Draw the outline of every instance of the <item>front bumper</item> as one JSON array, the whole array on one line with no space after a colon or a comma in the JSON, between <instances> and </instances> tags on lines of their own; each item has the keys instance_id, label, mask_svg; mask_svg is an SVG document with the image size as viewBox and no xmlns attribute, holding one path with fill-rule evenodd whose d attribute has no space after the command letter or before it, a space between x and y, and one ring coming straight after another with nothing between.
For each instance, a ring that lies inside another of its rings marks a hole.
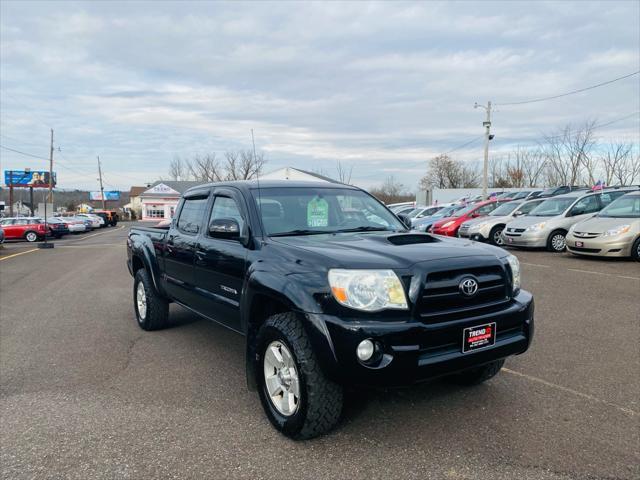
<instances>
[{"instance_id":1,"label":"front bumper","mask_svg":"<svg viewBox=\"0 0 640 480\"><path fill-rule=\"evenodd\" d=\"M451 374L513 355L524 353L530 346L534 331L534 303L531 294L522 290L506 308L498 312L458 320L429 324L410 318L403 321L372 321L353 318L345 319L323 314L306 314L309 324L315 327L310 329L313 344L326 374L338 383L353 385L406 385ZM496 322L496 341L493 346L467 353L462 353L463 329L491 322ZM379 363L371 366L361 363L356 356L356 347L363 339L371 339L380 345L383 354Z\"/></svg>"},{"instance_id":2,"label":"front bumper","mask_svg":"<svg viewBox=\"0 0 640 480\"><path fill-rule=\"evenodd\" d=\"M503 231L504 245L508 246L539 248L546 247L548 233L544 231L540 232L528 232L514 233L508 232L506 229Z\"/></svg>"},{"instance_id":3,"label":"front bumper","mask_svg":"<svg viewBox=\"0 0 640 480\"><path fill-rule=\"evenodd\" d=\"M625 235L613 237L579 238L569 233L566 238L566 243L568 251L574 254L591 256L614 257L631 257L631 250L634 240L633 235ZM581 246L577 246L576 242L581 242Z\"/></svg>"}]
</instances>

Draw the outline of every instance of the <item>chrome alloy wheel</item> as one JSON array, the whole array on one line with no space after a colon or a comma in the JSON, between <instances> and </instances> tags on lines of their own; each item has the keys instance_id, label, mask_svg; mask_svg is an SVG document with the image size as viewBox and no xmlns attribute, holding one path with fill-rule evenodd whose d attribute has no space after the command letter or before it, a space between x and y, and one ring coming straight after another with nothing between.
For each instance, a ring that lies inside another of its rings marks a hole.
<instances>
[{"instance_id":1,"label":"chrome alloy wheel","mask_svg":"<svg viewBox=\"0 0 640 480\"><path fill-rule=\"evenodd\" d=\"M265 350L263 361L264 378L267 392L272 404L281 415L288 416L292 415L298 410L300 399L300 390L298 372L292 354L283 342L279 341L272 341Z\"/></svg>"},{"instance_id":2,"label":"chrome alloy wheel","mask_svg":"<svg viewBox=\"0 0 640 480\"><path fill-rule=\"evenodd\" d=\"M138 314L141 320L143 320L146 318L147 308L147 303L146 294L144 286L142 282L139 282L136 291L136 298Z\"/></svg>"},{"instance_id":3,"label":"chrome alloy wheel","mask_svg":"<svg viewBox=\"0 0 640 480\"><path fill-rule=\"evenodd\" d=\"M35 242L37 239L37 234L33 232L29 232L26 236L26 240L29 242Z\"/></svg>"},{"instance_id":4,"label":"chrome alloy wheel","mask_svg":"<svg viewBox=\"0 0 640 480\"><path fill-rule=\"evenodd\" d=\"M502 236L502 230L497 230L494 234L494 235L493 239L496 245L502 245L504 244L504 240Z\"/></svg>"},{"instance_id":5,"label":"chrome alloy wheel","mask_svg":"<svg viewBox=\"0 0 640 480\"><path fill-rule=\"evenodd\" d=\"M554 250L560 252L564 250L566 245L566 240L564 235L560 234L557 234L553 236L551 240L551 244Z\"/></svg>"}]
</instances>

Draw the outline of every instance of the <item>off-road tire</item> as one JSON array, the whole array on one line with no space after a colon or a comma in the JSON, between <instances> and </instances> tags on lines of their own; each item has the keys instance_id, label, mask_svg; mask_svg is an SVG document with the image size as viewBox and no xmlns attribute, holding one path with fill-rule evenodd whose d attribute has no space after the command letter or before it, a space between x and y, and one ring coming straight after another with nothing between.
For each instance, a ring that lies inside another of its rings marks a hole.
<instances>
[{"instance_id":1,"label":"off-road tire","mask_svg":"<svg viewBox=\"0 0 640 480\"><path fill-rule=\"evenodd\" d=\"M640 261L640 238L636 239L632 246L631 253L631 258L637 261Z\"/></svg>"},{"instance_id":2,"label":"off-road tire","mask_svg":"<svg viewBox=\"0 0 640 480\"><path fill-rule=\"evenodd\" d=\"M451 377L451 380L460 385L472 386L480 384L492 378L500 371L506 361L502 359L477 367L463 371Z\"/></svg>"},{"instance_id":3,"label":"off-road tire","mask_svg":"<svg viewBox=\"0 0 640 480\"><path fill-rule=\"evenodd\" d=\"M29 231L24 234L24 236L25 240L31 243L35 242L39 240L39 237L37 233L32 231Z\"/></svg>"},{"instance_id":4,"label":"off-road tire","mask_svg":"<svg viewBox=\"0 0 640 480\"><path fill-rule=\"evenodd\" d=\"M169 302L157 292L150 277L148 272L143 268L136 271L134 279L133 292L134 309L138 325L144 330L151 331L161 329L166 327L168 323L169 309ZM146 311L143 317L140 315L138 304L137 290L140 283L143 286L146 300Z\"/></svg>"},{"instance_id":5,"label":"off-road tire","mask_svg":"<svg viewBox=\"0 0 640 480\"><path fill-rule=\"evenodd\" d=\"M343 390L341 386L331 381L324 376L300 319L292 312L275 314L266 320L257 335L257 357L254 365L260 399L267 416L275 428L287 437L298 440L310 439L330 431L337 423L341 415L343 404ZM266 349L274 341L283 342L292 354L298 374L300 387L300 397L297 410L290 416L283 416L273 404L266 389L263 363Z\"/></svg>"},{"instance_id":6,"label":"off-road tire","mask_svg":"<svg viewBox=\"0 0 640 480\"><path fill-rule=\"evenodd\" d=\"M566 249L566 232L562 230L554 230L549 236L547 242L547 250L551 252L558 253L563 253ZM562 235L565 239L564 245L562 249L558 249L554 244L554 237L559 236L557 235Z\"/></svg>"},{"instance_id":7,"label":"off-road tire","mask_svg":"<svg viewBox=\"0 0 640 480\"><path fill-rule=\"evenodd\" d=\"M503 239L502 243L498 243L495 239L498 233L501 235L504 229L504 225L497 225L492 228L489 235L489 240L488 240L490 244L498 246L504 246L505 244L504 240Z\"/></svg>"}]
</instances>

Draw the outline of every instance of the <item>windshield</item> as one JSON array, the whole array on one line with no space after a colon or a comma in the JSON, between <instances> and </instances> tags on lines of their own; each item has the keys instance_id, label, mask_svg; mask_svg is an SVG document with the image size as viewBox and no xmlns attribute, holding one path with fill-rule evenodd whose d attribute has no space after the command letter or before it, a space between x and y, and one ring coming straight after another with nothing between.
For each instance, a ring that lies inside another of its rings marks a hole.
<instances>
[{"instance_id":1,"label":"windshield","mask_svg":"<svg viewBox=\"0 0 640 480\"><path fill-rule=\"evenodd\" d=\"M573 202L575 202L576 198L553 198L543 202L537 207L531 211L530 216L554 216L562 214Z\"/></svg>"},{"instance_id":2,"label":"windshield","mask_svg":"<svg viewBox=\"0 0 640 480\"><path fill-rule=\"evenodd\" d=\"M460 217L476 209L477 207L476 203L468 206L458 210L453 214L450 216L455 217Z\"/></svg>"},{"instance_id":3,"label":"windshield","mask_svg":"<svg viewBox=\"0 0 640 480\"><path fill-rule=\"evenodd\" d=\"M624 196L617 199L602 210L598 215L599 217L616 218L640 218L640 196L636 195L631 196Z\"/></svg>"},{"instance_id":4,"label":"windshield","mask_svg":"<svg viewBox=\"0 0 640 480\"><path fill-rule=\"evenodd\" d=\"M461 209L465 207L461 205L455 205L457 206L446 207L438 211L434 214L433 213L432 218L442 218L451 216L452 214Z\"/></svg>"},{"instance_id":5,"label":"windshield","mask_svg":"<svg viewBox=\"0 0 640 480\"><path fill-rule=\"evenodd\" d=\"M261 188L259 194L256 188L252 191L257 202L266 234L270 236L301 235L363 231L403 231L407 228L377 200L363 191L339 188L311 187L299 188L280 187L276 188Z\"/></svg>"},{"instance_id":6,"label":"windshield","mask_svg":"<svg viewBox=\"0 0 640 480\"><path fill-rule=\"evenodd\" d=\"M510 214L523 202L513 202L513 201L501 205L494 210L489 213L489 216L505 216Z\"/></svg>"}]
</instances>

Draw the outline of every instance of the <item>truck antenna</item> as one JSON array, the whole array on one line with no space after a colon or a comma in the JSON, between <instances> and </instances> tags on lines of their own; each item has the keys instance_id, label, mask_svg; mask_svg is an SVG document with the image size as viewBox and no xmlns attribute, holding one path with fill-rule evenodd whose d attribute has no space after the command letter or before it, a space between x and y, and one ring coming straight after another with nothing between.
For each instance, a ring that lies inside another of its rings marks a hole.
<instances>
[{"instance_id":1,"label":"truck antenna","mask_svg":"<svg viewBox=\"0 0 640 480\"><path fill-rule=\"evenodd\" d=\"M258 165L255 146L254 131L255 130L251 129L251 134L253 149L253 159L256 166L256 178L258 190L258 211L260 219L260 223L262 232L262 239L264 242L264 226L262 217L261 202L260 174L260 169Z\"/></svg>"}]
</instances>

